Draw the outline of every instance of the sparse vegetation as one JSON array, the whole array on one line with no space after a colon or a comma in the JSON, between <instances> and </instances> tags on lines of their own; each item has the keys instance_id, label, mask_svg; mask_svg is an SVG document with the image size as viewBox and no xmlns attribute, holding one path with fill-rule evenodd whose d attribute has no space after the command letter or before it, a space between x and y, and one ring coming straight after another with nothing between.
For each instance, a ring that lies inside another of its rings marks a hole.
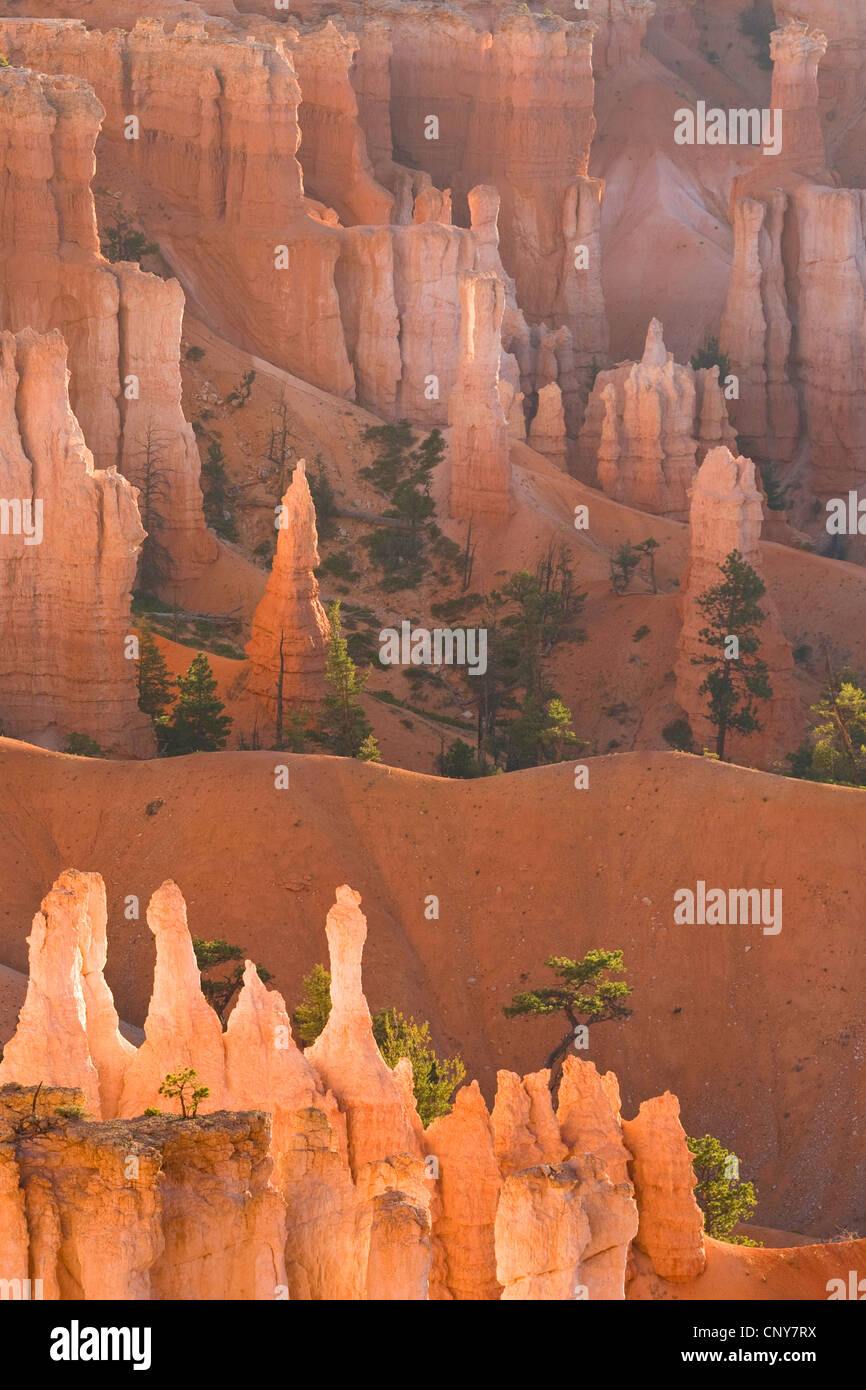
<instances>
[{"instance_id":1,"label":"sparse vegetation","mask_svg":"<svg viewBox=\"0 0 866 1390\"><path fill-rule=\"evenodd\" d=\"M426 1127L436 1118L450 1113L453 1106L453 1094L465 1078L465 1066L459 1055L444 1059L438 1057L433 1047L428 1022L419 1023L391 1007L378 1012L373 1019L373 1036L386 1063L392 1070L402 1058L408 1058L412 1064L413 1090L422 1124Z\"/></svg>"},{"instance_id":2,"label":"sparse vegetation","mask_svg":"<svg viewBox=\"0 0 866 1390\"><path fill-rule=\"evenodd\" d=\"M433 472L445 455L445 439L437 428L418 443L410 423L403 420L393 424L369 427L363 434L364 442L377 445L378 450L372 464L361 469L360 474L391 503L382 516L403 523L396 527L380 527L362 538L373 560L383 571L383 588L387 591L416 587L423 579L426 544L431 538L430 525L435 509L430 493Z\"/></svg>"},{"instance_id":3,"label":"sparse vegetation","mask_svg":"<svg viewBox=\"0 0 866 1390\"><path fill-rule=\"evenodd\" d=\"M359 700L370 673L358 671L349 653L340 615L340 604L337 600L328 610L331 629L326 668L326 680L328 691L321 705L317 729L310 734L332 752L345 757L360 757L362 747L369 749L368 739L373 733Z\"/></svg>"},{"instance_id":4,"label":"sparse vegetation","mask_svg":"<svg viewBox=\"0 0 866 1390\"><path fill-rule=\"evenodd\" d=\"M864 684L853 670L845 667L837 678L828 660L828 675L822 699L811 709L815 719L808 736L795 753L788 756L792 776L806 780L856 787L866 786L866 692Z\"/></svg>"},{"instance_id":5,"label":"sparse vegetation","mask_svg":"<svg viewBox=\"0 0 866 1390\"><path fill-rule=\"evenodd\" d=\"M139 489L138 506L146 536L141 549L138 572L138 587L145 592L156 594L170 577L172 566L168 551L159 538L167 523L162 509L169 496L170 485L165 465L165 441L149 421L143 434L138 440L135 482Z\"/></svg>"},{"instance_id":6,"label":"sparse vegetation","mask_svg":"<svg viewBox=\"0 0 866 1390\"><path fill-rule=\"evenodd\" d=\"M228 541L237 542L238 534L236 522L229 504L229 489L221 438L217 435L210 435L205 460L202 464L203 505L206 522L219 536Z\"/></svg>"},{"instance_id":7,"label":"sparse vegetation","mask_svg":"<svg viewBox=\"0 0 866 1390\"><path fill-rule=\"evenodd\" d=\"M73 1120L90 1118L90 1114L83 1103L79 1102L70 1102L55 1107L54 1113L62 1118Z\"/></svg>"},{"instance_id":8,"label":"sparse vegetation","mask_svg":"<svg viewBox=\"0 0 866 1390\"><path fill-rule=\"evenodd\" d=\"M316 964L303 979L303 996L292 1016L293 1030L299 1042L304 1046L310 1046L323 1030L327 1022L331 1009L330 986L330 973L320 964Z\"/></svg>"},{"instance_id":9,"label":"sparse vegetation","mask_svg":"<svg viewBox=\"0 0 866 1390\"><path fill-rule=\"evenodd\" d=\"M448 1114L452 1108L454 1092L465 1078L465 1066L459 1056L443 1059L438 1057L433 1047L428 1023L406 1017L390 1005L373 1017L373 1034L384 1060L392 1070L404 1056L412 1062L413 1088L420 1118L425 1127L438 1116ZM292 1016L293 1030L300 1043L309 1047L324 1029L331 1011L330 975L323 965L317 963L303 980L303 997Z\"/></svg>"},{"instance_id":10,"label":"sparse vegetation","mask_svg":"<svg viewBox=\"0 0 866 1390\"><path fill-rule=\"evenodd\" d=\"M243 374L236 387L226 395L226 403L234 406L240 410L250 399L253 383L257 375L253 368Z\"/></svg>"},{"instance_id":11,"label":"sparse vegetation","mask_svg":"<svg viewBox=\"0 0 866 1390\"><path fill-rule=\"evenodd\" d=\"M691 359L691 365L694 370L708 369L717 366L719 370L719 381L723 384L732 371L729 357L720 350L719 339L715 336L709 336L704 345Z\"/></svg>"},{"instance_id":12,"label":"sparse vegetation","mask_svg":"<svg viewBox=\"0 0 866 1390\"><path fill-rule=\"evenodd\" d=\"M681 717L672 721L662 729L662 735L670 746L679 751L694 752L694 737L687 717Z\"/></svg>"}]
</instances>

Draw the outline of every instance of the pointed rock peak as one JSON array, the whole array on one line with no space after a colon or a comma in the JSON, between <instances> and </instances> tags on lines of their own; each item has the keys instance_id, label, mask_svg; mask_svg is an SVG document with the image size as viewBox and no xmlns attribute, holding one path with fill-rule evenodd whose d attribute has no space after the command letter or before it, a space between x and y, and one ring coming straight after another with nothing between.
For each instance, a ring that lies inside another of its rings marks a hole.
<instances>
[{"instance_id":1,"label":"pointed rock peak","mask_svg":"<svg viewBox=\"0 0 866 1390\"><path fill-rule=\"evenodd\" d=\"M155 936L161 932L188 933L186 904L180 889L174 881L167 880L152 895L146 913L148 925Z\"/></svg>"},{"instance_id":2,"label":"pointed rock peak","mask_svg":"<svg viewBox=\"0 0 866 1390\"><path fill-rule=\"evenodd\" d=\"M315 569L319 565L318 538L315 507L306 474L305 460L301 459L296 465L288 487L283 497L279 520L277 557L274 567L275 571L284 566L295 572Z\"/></svg>"},{"instance_id":3,"label":"pointed rock peak","mask_svg":"<svg viewBox=\"0 0 866 1390\"><path fill-rule=\"evenodd\" d=\"M669 355L664 342L663 331L663 326L657 318L653 318L649 326L641 365L648 366L663 367L667 364Z\"/></svg>"},{"instance_id":4,"label":"pointed rock peak","mask_svg":"<svg viewBox=\"0 0 866 1390\"><path fill-rule=\"evenodd\" d=\"M336 901L327 915L326 930L330 956L332 1013L347 1009L369 1011L363 994L361 969L363 948L367 933L367 920L360 910L361 895L346 884L336 889Z\"/></svg>"},{"instance_id":5,"label":"pointed rock peak","mask_svg":"<svg viewBox=\"0 0 866 1390\"><path fill-rule=\"evenodd\" d=\"M740 492L745 496L757 495L754 461L741 456L735 456L727 446L722 445L709 451L697 474L694 485L694 492L725 496Z\"/></svg>"}]
</instances>

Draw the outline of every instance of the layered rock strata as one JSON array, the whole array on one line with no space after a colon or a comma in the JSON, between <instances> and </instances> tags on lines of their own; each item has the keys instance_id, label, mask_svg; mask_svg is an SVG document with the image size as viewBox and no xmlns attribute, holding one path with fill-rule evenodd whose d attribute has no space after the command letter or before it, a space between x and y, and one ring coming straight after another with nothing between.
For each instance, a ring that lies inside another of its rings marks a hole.
<instances>
[{"instance_id":1,"label":"layered rock strata","mask_svg":"<svg viewBox=\"0 0 866 1390\"><path fill-rule=\"evenodd\" d=\"M731 217L734 227L734 261L720 340L740 381L740 401L735 411L739 433L752 457L771 459L789 479L807 469L810 490L823 500L862 488L866 473L866 408L862 386L866 369L866 196L860 188L840 188L825 166L818 116L817 67L827 45L825 35L795 21L773 34L774 102L784 113L782 162L762 158L753 172L737 180L732 194Z\"/></svg>"},{"instance_id":2,"label":"layered rock strata","mask_svg":"<svg viewBox=\"0 0 866 1390\"><path fill-rule=\"evenodd\" d=\"M90 183L94 173L94 145L104 112L89 85L73 76L49 76L8 68L0 70L0 263L0 327L16 332L28 327L44 334L58 329L68 344L71 405L100 468L120 467L135 484L143 482L149 438L152 467L159 469L160 515L151 517L151 529L168 557L172 587L177 594L217 556L216 540L205 528L199 479L200 464L194 436L182 413L179 359L183 297L179 284L147 274L134 264L110 264L101 255ZM62 48L45 59L45 67L64 66ZM47 45L58 26L49 24L44 38ZM37 44L33 65L43 66Z\"/></svg>"}]
</instances>

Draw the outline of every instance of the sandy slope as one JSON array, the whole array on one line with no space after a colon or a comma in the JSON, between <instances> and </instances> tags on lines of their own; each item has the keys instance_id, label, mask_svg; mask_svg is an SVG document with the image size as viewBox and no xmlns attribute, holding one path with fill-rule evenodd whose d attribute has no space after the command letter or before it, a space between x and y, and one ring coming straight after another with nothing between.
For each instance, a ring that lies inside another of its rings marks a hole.
<instances>
[{"instance_id":1,"label":"sandy slope","mask_svg":"<svg viewBox=\"0 0 866 1390\"><path fill-rule=\"evenodd\" d=\"M529 980L544 981L543 957L601 947L623 947L634 991L632 1020L595 1029L589 1055L622 1078L626 1114L643 1098L669 1088L681 1097L687 1131L714 1133L735 1150L761 1190L760 1221L821 1236L863 1222L863 1022L866 985L859 962L866 801L858 791L801 784L677 754L631 754L592 760L590 790L575 791L570 764L464 784L322 756L290 757L290 790L274 790L272 752L229 753L137 764L65 758L0 739L0 960L23 970L30 917L53 877L66 866L100 870L107 879L111 909L109 975L121 1015L140 1024L151 979L152 945L145 923L122 920L121 902L130 892L146 898L165 877L175 876L187 895L193 932L238 942L276 973L276 983L294 1003L302 973L325 955L323 922L335 885L346 880L362 892L370 923L365 977L371 1008L394 1002L429 1019L439 1047L461 1047L469 1069L491 1094L497 1066L526 1071L542 1064L557 1030L542 1023L504 1020L501 1006ZM674 927L673 892L700 879L721 887L782 887L784 930L768 937L755 927ZM424 916L426 895L440 897L439 921Z\"/></svg>"},{"instance_id":2,"label":"sandy slope","mask_svg":"<svg viewBox=\"0 0 866 1390\"><path fill-rule=\"evenodd\" d=\"M863 1270L866 1254L866 1240L775 1249L753 1249L707 1240L707 1267L700 1277L687 1284L671 1284L655 1275L646 1256L634 1251L638 1274L627 1289L628 1300L687 1301L773 1301L822 1301L828 1299L828 1281L840 1278L848 1284L849 1270ZM758 1324L763 1328L768 1322L790 1324L791 1318L765 1319Z\"/></svg>"}]
</instances>

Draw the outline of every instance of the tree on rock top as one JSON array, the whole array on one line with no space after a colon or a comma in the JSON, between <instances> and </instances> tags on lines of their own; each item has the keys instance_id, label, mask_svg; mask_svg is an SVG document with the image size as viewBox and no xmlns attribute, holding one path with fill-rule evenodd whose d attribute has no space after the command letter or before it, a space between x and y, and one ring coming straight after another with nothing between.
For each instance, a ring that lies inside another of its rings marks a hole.
<instances>
[{"instance_id":1,"label":"tree on rock top","mask_svg":"<svg viewBox=\"0 0 866 1390\"><path fill-rule=\"evenodd\" d=\"M550 1085L553 1091L557 1091L565 1057L572 1045L578 1046L576 1039L578 1028L616 1019L627 1019L631 1012L623 1001L633 991L624 981L602 978L607 974L618 975L624 972L623 952L591 949L580 962L564 957L550 957L544 963L562 982L557 985L540 987L514 994L511 1005L503 1007L505 1017L540 1017L562 1013L569 1022L569 1031L549 1056L545 1066L551 1071Z\"/></svg>"},{"instance_id":2,"label":"tree on rock top","mask_svg":"<svg viewBox=\"0 0 866 1390\"><path fill-rule=\"evenodd\" d=\"M178 676L175 683L178 690L178 699L172 714L158 721L167 756L176 756L199 751L215 751L224 747L233 722L224 712L224 705L216 694L217 683L205 654L199 652L193 660L185 676Z\"/></svg>"}]
</instances>

